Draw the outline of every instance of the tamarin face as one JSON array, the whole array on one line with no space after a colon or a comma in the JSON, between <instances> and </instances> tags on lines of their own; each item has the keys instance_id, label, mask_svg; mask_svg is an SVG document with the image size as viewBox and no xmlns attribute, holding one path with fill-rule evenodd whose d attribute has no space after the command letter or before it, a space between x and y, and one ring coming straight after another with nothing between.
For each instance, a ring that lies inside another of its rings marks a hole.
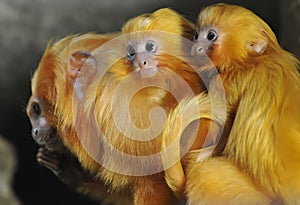
<instances>
[{"instance_id":1,"label":"tamarin face","mask_svg":"<svg viewBox=\"0 0 300 205\"><path fill-rule=\"evenodd\" d=\"M212 50L213 50L215 43L218 39L219 34L218 33L217 29L213 27L207 27L203 29L201 29L198 27L197 26L194 37L194 41L196 44L192 51L193 52L200 56L207 55L209 55Z\"/></svg>"},{"instance_id":2,"label":"tamarin face","mask_svg":"<svg viewBox=\"0 0 300 205\"><path fill-rule=\"evenodd\" d=\"M30 121L32 125L32 136L35 141L40 145L45 146L49 149L58 150L62 147L60 141L58 137L56 128L55 127L55 122L54 124L55 119L50 119L49 116L51 117L54 115L49 115L49 113L53 112L53 109L51 105L40 98L36 96L32 96L29 101L27 109L27 113L30 119Z\"/></svg>"},{"instance_id":3,"label":"tamarin face","mask_svg":"<svg viewBox=\"0 0 300 205\"><path fill-rule=\"evenodd\" d=\"M190 50L186 42L192 40L192 36L194 29L194 25L176 12L167 8L163 9L160 9L151 14L146 14L133 18L126 22L122 29L122 33L127 36L125 47L126 47L126 59L132 71L137 72L142 77L147 78L155 76L156 77L162 73L164 73L166 69L173 71L175 66L182 67L178 65L184 60L180 58L190 51L185 52L185 49Z\"/></svg>"},{"instance_id":4,"label":"tamarin face","mask_svg":"<svg viewBox=\"0 0 300 205\"><path fill-rule=\"evenodd\" d=\"M207 65L214 59L211 59L215 50L213 50L218 48L219 41L218 43L219 34L218 30L215 27L211 26L201 28L197 26L195 31L194 38L193 43L194 41L194 45L192 46L191 53L195 58L195 59L199 64L200 65ZM212 62L215 63L217 62Z\"/></svg>"},{"instance_id":5,"label":"tamarin face","mask_svg":"<svg viewBox=\"0 0 300 205\"><path fill-rule=\"evenodd\" d=\"M159 53L159 48L156 41L151 39L147 39L149 40L142 40L136 43L132 43L132 42L128 43L126 50L127 52L126 56L127 60L131 63L133 71L140 73L141 77L151 77L155 75L158 71L158 63L155 57L157 53L158 51Z\"/></svg>"},{"instance_id":6,"label":"tamarin face","mask_svg":"<svg viewBox=\"0 0 300 205\"><path fill-rule=\"evenodd\" d=\"M138 72L141 77L152 77L156 75L160 72L165 72L165 69L174 71L178 67L183 67L179 64L182 63L187 62L187 57L185 51L191 48L191 41L188 40L177 34L161 31L146 31L139 31L124 35L124 39L126 50L126 60L131 68L131 71Z\"/></svg>"},{"instance_id":7,"label":"tamarin face","mask_svg":"<svg viewBox=\"0 0 300 205\"><path fill-rule=\"evenodd\" d=\"M265 54L267 49L272 43L276 44L276 38L273 32L265 22L248 9L232 5L222 4L216 4L203 9L198 16L194 38L194 45L192 49L192 54L199 58L208 55L209 57L216 66L222 70L225 70L232 66L239 65L244 66L245 63L250 63L254 64L259 61L256 57Z\"/></svg>"}]
</instances>

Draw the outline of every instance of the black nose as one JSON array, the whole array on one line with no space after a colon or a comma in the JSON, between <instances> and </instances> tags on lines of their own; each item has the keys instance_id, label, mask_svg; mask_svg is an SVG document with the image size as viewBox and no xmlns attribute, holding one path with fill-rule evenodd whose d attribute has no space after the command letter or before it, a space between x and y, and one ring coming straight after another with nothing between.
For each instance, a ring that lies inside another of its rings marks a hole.
<instances>
[{"instance_id":1,"label":"black nose","mask_svg":"<svg viewBox=\"0 0 300 205\"><path fill-rule=\"evenodd\" d=\"M32 131L32 133L33 137L37 137L39 133L39 129L38 128L34 128Z\"/></svg>"}]
</instances>

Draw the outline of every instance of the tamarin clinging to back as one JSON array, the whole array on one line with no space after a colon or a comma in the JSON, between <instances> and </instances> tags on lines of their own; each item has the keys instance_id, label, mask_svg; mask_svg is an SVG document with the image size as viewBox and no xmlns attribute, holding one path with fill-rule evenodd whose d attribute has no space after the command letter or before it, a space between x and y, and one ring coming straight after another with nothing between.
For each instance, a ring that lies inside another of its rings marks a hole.
<instances>
[{"instance_id":1,"label":"tamarin clinging to back","mask_svg":"<svg viewBox=\"0 0 300 205\"><path fill-rule=\"evenodd\" d=\"M132 190L134 205L163 205L177 203L165 181L159 153L161 149L161 133L156 134L154 128L161 125L161 115L157 116L155 111L151 117L156 117L154 121L149 119L149 114L155 107L163 108L166 115L177 105L179 101L187 97L191 97L206 90L198 74L189 63L185 46L182 41L183 37L192 40L194 25L171 9L160 9L151 14L145 14L129 20L122 28L122 32L125 36L123 43L123 56L119 59L112 59L112 64L100 79L98 74L89 76L79 75L75 88L78 98L75 102L75 110L76 116L75 125L80 127L79 131L81 140L88 143L92 141L92 147L105 167L95 166L92 162L93 158L85 158L85 150L65 134L63 140L67 147L75 153L84 167L94 173L114 190L125 188ZM101 61L105 48L100 48L94 55L94 59L88 62L85 70L91 73L97 70L97 66ZM205 136L212 120L203 120L200 127L199 136L196 141L197 146L201 146L204 140L201 136ZM56 102L61 107L61 112L65 112L65 93L61 92L61 101ZM92 135L96 133L95 129L102 133L99 139L99 145ZM92 79L85 88L81 87L86 79ZM143 130L150 130L151 139L144 134ZM130 157L144 159L135 163ZM152 157L158 153L158 158ZM116 155L116 151L123 154ZM101 69L97 71L102 73ZM80 107L76 106L78 102ZM203 102L210 103L204 100Z\"/></svg>"},{"instance_id":2,"label":"tamarin clinging to back","mask_svg":"<svg viewBox=\"0 0 300 205\"><path fill-rule=\"evenodd\" d=\"M298 72L299 62L292 54L282 49L278 43L276 37L268 25L250 10L238 6L223 4L216 4L203 9L199 14L192 52L199 63L201 72L210 72L207 68L211 66L217 68L219 77L223 80L229 111L229 122L232 121L231 128L228 136L223 136L227 141L223 151L216 156L187 168L187 177L186 192L190 204L269 204L273 203L296 204L300 203L300 145L300 77ZM202 59L208 54L212 63L208 67Z\"/></svg>"}]
</instances>

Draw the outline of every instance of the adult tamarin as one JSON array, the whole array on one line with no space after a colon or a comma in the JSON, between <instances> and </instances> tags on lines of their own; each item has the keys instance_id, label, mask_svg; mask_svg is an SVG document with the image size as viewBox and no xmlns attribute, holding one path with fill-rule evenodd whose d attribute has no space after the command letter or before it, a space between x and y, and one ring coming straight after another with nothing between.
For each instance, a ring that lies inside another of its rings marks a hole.
<instances>
[{"instance_id":1,"label":"adult tamarin","mask_svg":"<svg viewBox=\"0 0 300 205\"><path fill-rule=\"evenodd\" d=\"M80 66L89 55L83 52L79 50L92 51L118 35L117 34L105 35L91 34L85 34L81 35L75 35L69 36L53 44L50 42L32 79L32 94L28 103L27 109L27 113L30 118L32 126L32 135L34 139L41 147L38 152L37 159L40 164L50 169L60 179L71 188L76 191L87 195L95 199L101 199L102 202L120 204L132 204L130 194L116 193L109 193L109 187L105 185L103 181L95 179L93 174L81 167L77 160L64 145L60 134L66 134L69 138L77 139L76 133L69 127L60 127L60 120L63 116L58 114L55 110L57 105L57 93L59 89L68 89L73 86L72 80L69 69L70 65ZM59 79L64 82L66 87L61 88L57 87L59 74L66 77ZM63 69L58 71L58 68Z\"/></svg>"},{"instance_id":2,"label":"adult tamarin","mask_svg":"<svg viewBox=\"0 0 300 205\"><path fill-rule=\"evenodd\" d=\"M123 38L117 39L118 44L111 44L112 46L102 47L93 53L93 58L89 59L85 66L86 76L84 71L79 74L75 86L76 97L72 100L75 110L75 125L80 139L89 153L101 163L104 167L94 166L93 158L86 157L86 151L68 135L63 135L66 146L75 153L82 165L93 173L97 173L97 177L103 180L115 190L126 188L132 190L134 203L140 205L175 204L175 199L165 181L159 153L161 149L161 134L155 128L164 128L163 118L184 98L205 91L201 78L189 63L186 52L189 48L184 45L182 38L192 39L194 27L191 23L174 11L167 9L160 9L151 14L145 14L128 21L122 29ZM60 93L62 100L57 102L61 109L62 114L69 107L64 105L72 99L65 99L66 91ZM122 53L120 60L106 54L112 48L120 46ZM111 64L108 68L107 72L103 72L103 63L100 62L105 59L111 59ZM165 114L158 113L156 108L162 108ZM210 119L202 124L209 127ZM196 138L200 141L205 141L201 138ZM58 87L66 87L62 85Z\"/></svg>"},{"instance_id":3,"label":"adult tamarin","mask_svg":"<svg viewBox=\"0 0 300 205\"><path fill-rule=\"evenodd\" d=\"M300 200L300 145L300 80L298 71L299 61L290 53L282 49L278 43L276 37L268 25L254 13L244 8L238 6L222 4L209 6L201 11L198 19L192 52L201 64L202 71L209 72L204 65L203 56L208 55L212 62L212 67L216 67L224 84L228 104L233 121L226 146L220 156L212 158L202 163L187 168L187 181L186 190L190 204L269 204L275 202L287 204L298 204Z\"/></svg>"},{"instance_id":4,"label":"adult tamarin","mask_svg":"<svg viewBox=\"0 0 300 205\"><path fill-rule=\"evenodd\" d=\"M115 136L110 135L116 144L126 152L134 156L140 154L147 155L161 149L160 138L152 140L152 142L140 142L128 143L134 140L129 140L114 126L114 122L110 119L112 114L109 110L114 88L119 81L133 68L135 69L134 76L143 81L150 81L162 83L172 94L179 90L179 99L185 97L186 86L181 83L186 81L193 92L200 92L204 90L201 80L188 64L181 59L185 58L182 49L186 49L180 42L178 36L174 38L175 34L191 38L192 26L188 21L181 17L175 12L165 8L150 15L144 15L131 21L124 27L123 32L128 33L146 29L148 23L148 30L158 29L164 31L170 31L167 41L171 43L168 47L175 56L169 55L160 50L168 43L160 42L161 38L157 37L149 41L144 39L136 44L126 44L123 51L127 57L117 62L104 77L98 90L98 83L85 87L95 75L95 67L110 58L109 54L117 52L114 48L104 48L105 58L96 59L86 52L76 52L72 54L74 48L85 51L91 46L98 45L85 45L76 47L77 39L64 39L47 48L39 67L33 79L33 94L38 87L44 92L41 96L46 96L55 92L55 101L51 98L46 102L52 102L54 112L53 116L57 118L57 130L62 141L73 154L78 157L80 163L92 175L96 174L96 179L104 182L116 190L127 188L133 192L135 204L165 204L172 203L173 198L164 181L162 173L152 175L148 177L137 176L131 177L116 173L102 167L92 159L83 147L77 133L85 132L87 141L90 134L88 129L91 125L86 122L82 123L82 130L74 129L73 114L77 115L84 111L89 111L89 105L93 105L96 97L96 113L100 113L97 119L98 123L105 134L119 134ZM149 126L148 112L154 107L159 106L163 107L167 112L178 103L176 99L163 89L151 87L140 90L134 97L130 104L134 109L135 122L139 128ZM112 166L116 166L119 170L128 169L128 164L122 164L122 159L111 156L100 155L99 157L112 162ZM75 92L84 99L83 109L73 112L73 86L75 86ZM144 55L136 52L141 46L148 54L143 62L139 59ZM123 102L128 96L128 87L124 87L124 93L117 102ZM184 79L177 82L178 78L173 79L174 75L169 76L167 69L176 73ZM50 79L54 79L50 84L42 73L50 73ZM151 63L160 62L156 68L146 67ZM165 24L158 19L162 17L173 24ZM146 69L143 71L135 66L142 63ZM102 146L96 142L97 151L101 152ZM143 167L151 170L150 162ZM155 189L157 185L161 188L159 194ZM97 92L97 96L93 95L95 86ZM82 67L86 68L87 72L82 71ZM159 161L152 164L159 166ZM202 137L197 143L201 145ZM208 119L207 126L211 123ZM82 91L88 91L89 95Z\"/></svg>"}]
</instances>

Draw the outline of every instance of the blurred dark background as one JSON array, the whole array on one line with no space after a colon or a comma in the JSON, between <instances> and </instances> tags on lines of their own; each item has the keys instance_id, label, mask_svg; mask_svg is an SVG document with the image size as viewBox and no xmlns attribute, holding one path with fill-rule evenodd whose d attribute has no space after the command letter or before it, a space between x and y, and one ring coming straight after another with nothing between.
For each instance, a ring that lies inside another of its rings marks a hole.
<instances>
[{"instance_id":1,"label":"blurred dark background","mask_svg":"<svg viewBox=\"0 0 300 205\"><path fill-rule=\"evenodd\" d=\"M16 146L18 164L14 179L13 187L16 194L23 205L48 205L52 204L61 205L66 204L79 205L100 204L89 200L71 191L67 188L49 171L37 164L36 159L37 146L30 136L30 125L25 112L26 103L30 95L30 82L31 76L37 66L49 38L60 38L70 34L89 32L110 32L119 30L124 22L130 18L145 12L151 12L162 7L170 7L180 12L191 20L195 20L200 9L205 5L220 2L212 0L122 0L50 0L0 0L0 54L1 58L0 63L0 133ZM248 0L225 0L221 2L242 5L252 10L266 21L276 34L282 46L300 57L300 0L262 0L258 1Z\"/></svg>"}]
</instances>

